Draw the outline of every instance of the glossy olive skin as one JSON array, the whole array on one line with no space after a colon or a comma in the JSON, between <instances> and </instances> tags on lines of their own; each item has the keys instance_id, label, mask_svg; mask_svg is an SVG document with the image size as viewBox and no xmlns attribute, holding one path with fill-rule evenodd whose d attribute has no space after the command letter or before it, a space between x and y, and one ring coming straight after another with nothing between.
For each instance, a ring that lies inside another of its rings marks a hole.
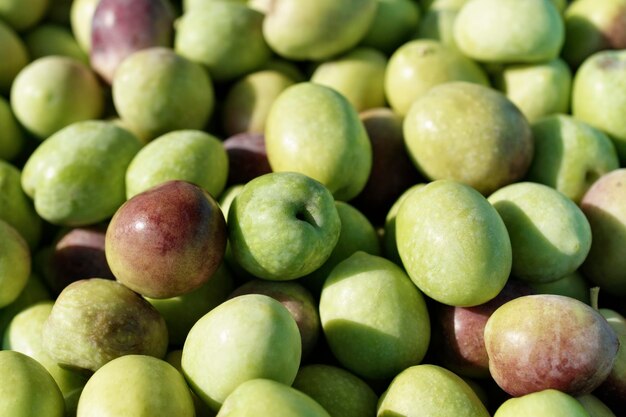
<instances>
[{"instance_id":1,"label":"glossy olive skin","mask_svg":"<svg viewBox=\"0 0 626 417\"><path fill-rule=\"evenodd\" d=\"M61 417L65 414L63 400L61 393L53 378L45 368L34 359L22 353L10 350L0 351L0 369L3 375L0 384L0 408L4 416L23 417L35 415L49 417Z\"/></svg>"},{"instance_id":2,"label":"glossy olive skin","mask_svg":"<svg viewBox=\"0 0 626 417\"><path fill-rule=\"evenodd\" d=\"M105 239L105 253L110 267L118 281L145 296L153 298L168 298L187 293L199 287L211 277L221 263L226 248L226 227L224 217L216 201L205 190L188 182L174 180L154 187L128 200L114 215L109 225Z\"/></svg>"},{"instance_id":3,"label":"glossy olive skin","mask_svg":"<svg viewBox=\"0 0 626 417\"><path fill-rule=\"evenodd\" d=\"M76 228L68 230L62 234L51 249L49 258L44 270L44 275L47 282L55 293L60 293L67 285L80 279L97 278L115 279L106 261L105 252L105 243L106 223Z\"/></svg>"},{"instance_id":4,"label":"glossy olive skin","mask_svg":"<svg viewBox=\"0 0 626 417\"><path fill-rule=\"evenodd\" d=\"M275 299L285 306L295 320L300 332L302 348L302 358L308 356L315 348L321 330L319 314L316 301L311 293L300 283L296 281L289 281L285 282L256 279L245 283L237 288L230 294L229 298L233 298L240 295L249 294L263 294Z\"/></svg>"},{"instance_id":5,"label":"glossy olive skin","mask_svg":"<svg viewBox=\"0 0 626 417\"><path fill-rule=\"evenodd\" d=\"M530 286L522 281L509 279L500 293L494 298L485 303L472 307L457 307L441 304L436 313L438 331L440 347L437 351L445 367L461 376L474 377L489 377L488 357L484 342L484 329L487 321L496 309L505 303L515 298L534 293Z\"/></svg>"},{"instance_id":6,"label":"glossy olive skin","mask_svg":"<svg viewBox=\"0 0 626 417\"><path fill-rule=\"evenodd\" d=\"M168 1L161 0L101 0L96 7L92 21L90 58L92 67L110 84L117 66L127 57L134 52L146 48L156 46L170 46L172 38L174 14Z\"/></svg>"},{"instance_id":7,"label":"glossy olive skin","mask_svg":"<svg viewBox=\"0 0 626 417\"><path fill-rule=\"evenodd\" d=\"M622 168L611 171L599 178L589 189L582 198L580 206L589 221L593 238L590 251L581 268L581 272L588 278L591 283L600 287L604 293L622 297L626 295L626 260L621 249L626 241L626 199L623 190L626 183L626 169Z\"/></svg>"},{"instance_id":8,"label":"glossy olive skin","mask_svg":"<svg viewBox=\"0 0 626 417\"><path fill-rule=\"evenodd\" d=\"M512 260L511 243L506 227L498 213L476 189L452 180L433 181L409 194L399 208L395 223L397 249L405 269L415 284L429 297L443 304L468 307L485 303L496 296L503 288L510 275Z\"/></svg>"},{"instance_id":9,"label":"glossy olive skin","mask_svg":"<svg viewBox=\"0 0 626 417\"><path fill-rule=\"evenodd\" d=\"M574 396L590 393L604 381L610 372L617 354L619 343L617 336L606 320L595 310L588 305L570 297L547 294L536 294L517 298L504 304L493 313L485 325L484 338L489 360L489 368L492 377L503 390L516 397L547 389L555 389Z\"/></svg>"},{"instance_id":10,"label":"glossy olive skin","mask_svg":"<svg viewBox=\"0 0 626 417\"><path fill-rule=\"evenodd\" d=\"M501 187L520 180L525 176L531 162L534 150L534 141L530 125L519 109L505 96L495 90L482 85L463 81L451 81L433 87L413 102L403 122L404 139L410 158L425 177L431 179L452 179L471 186L484 195L489 195Z\"/></svg>"},{"instance_id":11,"label":"glossy olive skin","mask_svg":"<svg viewBox=\"0 0 626 417\"><path fill-rule=\"evenodd\" d=\"M243 132L229 137L223 143L224 147L228 155L229 165L228 179L227 183L231 185L238 184L244 184L256 177L272 172L267 156L265 145L265 137L263 133Z\"/></svg>"}]
</instances>

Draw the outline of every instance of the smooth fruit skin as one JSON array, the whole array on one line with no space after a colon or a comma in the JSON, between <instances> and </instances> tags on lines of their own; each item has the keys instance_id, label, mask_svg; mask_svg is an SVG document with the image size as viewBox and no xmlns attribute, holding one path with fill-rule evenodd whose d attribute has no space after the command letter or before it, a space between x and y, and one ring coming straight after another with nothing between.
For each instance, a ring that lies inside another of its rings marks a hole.
<instances>
[{"instance_id":1,"label":"smooth fruit skin","mask_svg":"<svg viewBox=\"0 0 626 417\"><path fill-rule=\"evenodd\" d=\"M64 398L66 415L75 415L78 400L85 384L91 375L91 373L60 366L47 352L43 344L42 331L45 322L49 316L53 306L53 300L43 302L39 302L25 309L15 316L4 333L2 344L2 349L18 351L33 358L46 368L57 384Z\"/></svg>"},{"instance_id":2,"label":"smooth fruit skin","mask_svg":"<svg viewBox=\"0 0 626 417\"><path fill-rule=\"evenodd\" d=\"M46 417L62 417L66 414L62 395L55 381L45 368L34 359L19 352L7 350L8 351L0 351L0 371L3 376L0 380L0 409L3 415L13 417L29 417L33 416Z\"/></svg>"},{"instance_id":3,"label":"smooth fruit skin","mask_svg":"<svg viewBox=\"0 0 626 417\"><path fill-rule=\"evenodd\" d=\"M0 3L0 19L6 22L10 25L17 31L22 32L33 27L44 18L49 6L52 1L48 0L2 0Z\"/></svg>"},{"instance_id":4,"label":"smooth fruit skin","mask_svg":"<svg viewBox=\"0 0 626 417\"><path fill-rule=\"evenodd\" d=\"M25 240L16 229L3 220L0 220L0 308L7 306L17 299L27 283L31 270L31 252Z\"/></svg>"},{"instance_id":5,"label":"smooth fruit skin","mask_svg":"<svg viewBox=\"0 0 626 417\"><path fill-rule=\"evenodd\" d=\"M620 314L613 310L607 309L600 309L599 311L607 320L617 335L620 343L619 349L612 369L608 376L594 393L615 411L622 409L626 406L626 319Z\"/></svg>"},{"instance_id":6,"label":"smooth fruit skin","mask_svg":"<svg viewBox=\"0 0 626 417\"><path fill-rule=\"evenodd\" d=\"M536 294L552 294L568 296L579 300L587 304L590 304L590 286L588 281L578 270L572 273L551 282L543 283L534 282L529 284Z\"/></svg>"},{"instance_id":7,"label":"smooth fruit skin","mask_svg":"<svg viewBox=\"0 0 626 417\"><path fill-rule=\"evenodd\" d=\"M399 254L396 236L396 218L401 205L408 197L412 192L421 188L426 184L423 183L418 183L408 188L398 197L389 210L385 218L382 242L384 256L388 259L396 263L397 265L402 266L402 261Z\"/></svg>"},{"instance_id":8,"label":"smooth fruit skin","mask_svg":"<svg viewBox=\"0 0 626 417\"><path fill-rule=\"evenodd\" d=\"M373 108L385 106L384 78L387 65L387 57L381 52L373 48L357 47L343 55L320 63L315 69L311 77L311 82L331 87L347 98L358 112Z\"/></svg>"},{"instance_id":9,"label":"smooth fruit skin","mask_svg":"<svg viewBox=\"0 0 626 417\"><path fill-rule=\"evenodd\" d=\"M469 57L479 61L503 63L528 63L548 61L557 57L564 42L565 34L563 21L558 10L550 0L528 0L521 2L514 0L479 0L465 3L459 12L454 25L454 38L460 50Z\"/></svg>"},{"instance_id":10,"label":"smooth fruit skin","mask_svg":"<svg viewBox=\"0 0 626 417\"><path fill-rule=\"evenodd\" d=\"M222 112L222 124L225 132L230 135L234 135L246 132L253 134L264 134L266 122L272 103L284 90L296 83L290 76L276 69L262 69L246 75L233 84L225 97Z\"/></svg>"},{"instance_id":11,"label":"smooth fruit skin","mask_svg":"<svg viewBox=\"0 0 626 417\"><path fill-rule=\"evenodd\" d=\"M469 385L454 373L440 366L428 364L422 364L405 369L394 378L385 392L381 397L376 417L393 417L398 416L415 417L426 416L430 417L445 416L489 417L489 413L478 397Z\"/></svg>"},{"instance_id":12,"label":"smooth fruit skin","mask_svg":"<svg viewBox=\"0 0 626 417\"><path fill-rule=\"evenodd\" d=\"M141 146L139 140L129 132L109 122L97 120L91 120L72 124L53 135L40 144L30 156L23 167L21 181L24 192L33 199L36 211L44 219L53 224L69 226L78 226L92 224L108 219L125 202L125 188L124 177L127 167Z\"/></svg>"},{"instance_id":13,"label":"smooth fruit skin","mask_svg":"<svg viewBox=\"0 0 626 417\"><path fill-rule=\"evenodd\" d=\"M534 144L530 125L518 108L500 92L481 85L458 81L436 86L414 101L403 123L404 138L409 155L420 171L430 180L451 179L470 185L486 196L505 185L518 181L525 175L532 160Z\"/></svg>"},{"instance_id":14,"label":"smooth fruit skin","mask_svg":"<svg viewBox=\"0 0 626 417\"><path fill-rule=\"evenodd\" d=\"M323 60L351 49L365 36L376 14L377 4L376 0L347 0L340 2L333 0L321 0L314 2L298 0L278 0L272 2L265 15L263 26L263 34L272 50L279 55L292 60Z\"/></svg>"},{"instance_id":15,"label":"smooth fruit skin","mask_svg":"<svg viewBox=\"0 0 626 417\"><path fill-rule=\"evenodd\" d=\"M208 405L201 400L197 395L190 390L193 401L196 414L196 417L215 417L216 413L208 407ZM171 365L175 367L178 372L183 373L181 362L182 354L182 349L170 349L166 355L165 360Z\"/></svg>"},{"instance_id":16,"label":"smooth fruit skin","mask_svg":"<svg viewBox=\"0 0 626 417\"><path fill-rule=\"evenodd\" d=\"M76 122L101 118L104 108L104 94L96 76L88 66L73 58L61 56L47 56L33 61L20 72L15 79L11 88L11 105L16 117L25 128L41 140L45 139L62 129Z\"/></svg>"},{"instance_id":17,"label":"smooth fruit skin","mask_svg":"<svg viewBox=\"0 0 626 417\"><path fill-rule=\"evenodd\" d=\"M258 69L270 58L271 52L263 36L262 29L264 18L263 14L239 2L233 1L208 1L203 6L186 11L178 20L176 25L175 48L177 53L193 61L204 65L213 79L220 82L233 80Z\"/></svg>"},{"instance_id":18,"label":"smooth fruit skin","mask_svg":"<svg viewBox=\"0 0 626 417\"><path fill-rule=\"evenodd\" d=\"M523 65L517 64L507 66L497 75L494 83L522 112L530 122L552 114L569 112L572 81L572 71L563 60L557 58L550 61L536 64L527 64Z\"/></svg>"},{"instance_id":19,"label":"smooth fruit skin","mask_svg":"<svg viewBox=\"0 0 626 417\"><path fill-rule=\"evenodd\" d=\"M144 354L160 358L165 355L168 341L166 323L158 312L142 297L116 281L94 278L74 282L65 288L57 298L49 317L42 331L43 343L50 356L60 364L67 366L95 371L108 362L118 357L130 354Z\"/></svg>"},{"instance_id":20,"label":"smooth fruit skin","mask_svg":"<svg viewBox=\"0 0 626 417\"><path fill-rule=\"evenodd\" d=\"M92 68L110 84L117 68L126 57L139 50L157 46L167 47L171 44L174 16L171 6L167 0L100 0L94 12L91 25L91 37L90 60Z\"/></svg>"},{"instance_id":21,"label":"smooth fruit skin","mask_svg":"<svg viewBox=\"0 0 626 417\"><path fill-rule=\"evenodd\" d=\"M576 118L593 126L608 134L614 144L621 163L626 162L626 120L619 110L626 105L626 97L624 93L626 86L626 51L600 51L587 58L575 73L572 92L572 115Z\"/></svg>"},{"instance_id":22,"label":"smooth fruit skin","mask_svg":"<svg viewBox=\"0 0 626 417\"><path fill-rule=\"evenodd\" d=\"M300 364L301 354L301 344L299 331L295 321L287 309L280 302L266 295L248 294L236 297L223 303L198 320L189 332L183 348L182 359L182 368L186 379L194 392L215 411L218 411L229 395L241 384L252 379L265 378L289 385L293 382Z\"/></svg>"},{"instance_id":23,"label":"smooth fruit skin","mask_svg":"<svg viewBox=\"0 0 626 417\"><path fill-rule=\"evenodd\" d=\"M605 133L569 115L561 114L544 117L534 122L531 126L535 144L533 159L526 176L527 180L544 184L556 189L564 194L578 204L589 187L602 175L619 168L619 160L613 143Z\"/></svg>"},{"instance_id":24,"label":"smooth fruit skin","mask_svg":"<svg viewBox=\"0 0 626 417\"><path fill-rule=\"evenodd\" d=\"M273 172L267 158L265 143L265 135L262 133L243 132L230 137L223 141L223 145L228 157L228 173L227 186L244 185L251 180L259 176Z\"/></svg>"},{"instance_id":25,"label":"smooth fruit skin","mask_svg":"<svg viewBox=\"0 0 626 417\"><path fill-rule=\"evenodd\" d=\"M94 373L85 386L78 402L77 417L167 417L195 417L195 411L192 397L183 376L171 365L163 360L143 355L127 355L111 361Z\"/></svg>"},{"instance_id":26,"label":"smooth fruit skin","mask_svg":"<svg viewBox=\"0 0 626 417\"><path fill-rule=\"evenodd\" d=\"M571 200L561 193L545 185L529 182L520 182L503 187L489 196L488 200L498 212L506 225L511 242L513 259L512 268L512 276L530 282L551 282L576 271L588 255L591 246L592 236L590 225L581 209Z\"/></svg>"},{"instance_id":27,"label":"smooth fruit skin","mask_svg":"<svg viewBox=\"0 0 626 417\"><path fill-rule=\"evenodd\" d=\"M214 136L203 131L195 130L178 130L163 135L153 140L142 148L132 160L126 172L126 195L128 199L152 187L171 180L181 180L193 183L204 189L215 198L219 197L225 187L229 170L228 156L221 141Z\"/></svg>"},{"instance_id":28,"label":"smooth fruit skin","mask_svg":"<svg viewBox=\"0 0 626 417\"><path fill-rule=\"evenodd\" d=\"M181 0L182 12L188 12L194 10L201 9L208 5L210 6L215 0ZM228 2L239 3L245 3L249 0L224 0ZM219 0L217 1L223 1Z\"/></svg>"},{"instance_id":29,"label":"smooth fruit skin","mask_svg":"<svg viewBox=\"0 0 626 417\"><path fill-rule=\"evenodd\" d=\"M562 16L564 12L569 3L567 0L551 0L551 1L557 9Z\"/></svg>"},{"instance_id":30,"label":"smooth fruit skin","mask_svg":"<svg viewBox=\"0 0 626 417\"><path fill-rule=\"evenodd\" d=\"M261 294L269 296L275 299L285 306L295 320L298 327L301 338L302 354L302 359L310 355L315 349L321 329L318 307L318 303L311 293L300 282L294 281L288 281L286 282L256 279L246 282L232 291L228 298L232 298L246 294Z\"/></svg>"},{"instance_id":31,"label":"smooth fruit skin","mask_svg":"<svg viewBox=\"0 0 626 417\"><path fill-rule=\"evenodd\" d=\"M46 248L38 255L43 261L42 273L45 280L53 292L57 295L70 283L86 278L93 277L115 279L106 261L105 250L105 236L107 223L90 226L66 229L61 232L52 245Z\"/></svg>"},{"instance_id":32,"label":"smooth fruit skin","mask_svg":"<svg viewBox=\"0 0 626 417\"><path fill-rule=\"evenodd\" d=\"M424 10L449 10L456 11L460 10L463 6L468 0L418 0L420 4Z\"/></svg>"},{"instance_id":33,"label":"smooth fruit skin","mask_svg":"<svg viewBox=\"0 0 626 417\"><path fill-rule=\"evenodd\" d=\"M496 297L486 303L471 307L457 307L441 305L435 310L436 329L433 333L435 345L435 351L445 367L461 376L479 378L489 377L489 360L484 341L484 328L491 314L504 303L521 296L534 294L529 285L519 280L509 279L504 287Z\"/></svg>"},{"instance_id":34,"label":"smooth fruit skin","mask_svg":"<svg viewBox=\"0 0 626 417\"><path fill-rule=\"evenodd\" d=\"M38 26L24 36L24 41L32 60L51 55L61 55L73 58L85 64L89 64L89 60L88 56L81 48L69 28L60 24L46 23Z\"/></svg>"},{"instance_id":35,"label":"smooth fruit skin","mask_svg":"<svg viewBox=\"0 0 626 417\"><path fill-rule=\"evenodd\" d=\"M361 41L359 45L375 48L388 56L401 45L409 39L412 33L422 22L422 13L418 4L411 0L377 0L377 4L376 13L367 33Z\"/></svg>"},{"instance_id":36,"label":"smooth fruit skin","mask_svg":"<svg viewBox=\"0 0 626 417\"><path fill-rule=\"evenodd\" d=\"M440 42L447 47L458 51L454 38L454 22L459 10L451 9L442 9L434 8L426 10L414 35L414 39L432 39Z\"/></svg>"},{"instance_id":37,"label":"smooth fruit skin","mask_svg":"<svg viewBox=\"0 0 626 417\"><path fill-rule=\"evenodd\" d=\"M33 274L31 274L28 278L25 286L17 298L10 304L0 309L0 334L4 334L5 330L13 318L23 310L38 302L51 300L52 296L47 288L39 277Z\"/></svg>"},{"instance_id":38,"label":"smooth fruit skin","mask_svg":"<svg viewBox=\"0 0 626 417\"><path fill-rule=\"evenodd\" d=\"M70 22L72 31L81 48L88 53L91 47L91 30L93 15L100 0L76 0L72 2L70 10Z\"/></svg>"},{"instance_id":39,"label":"smooth fruit skin","mask_svg":"<svg viewBox=\"0 0 626 417\"><path fill-rule=\"evenodd\" d=\"M626 242L626 198L623 190L626 183L626 169L617 169L602 176L594 183L581 200L580 206L590 223L593 237L590 251L581 268L584 275L593 283L609 293L620 296L626 295L626 259L623 255L623 249Z\"/></svg>"},{"instance_id":40,"label":"smooth fruit skin","mask_svg":"<svg viewBox=\"0 0 626 417\"><path fill-rule=\"evenodd\" d=\"M327 260L338 240L341 228L340 219L332 196L327 188L317 181L302 174L291 172L275 172L258 177L247 183L233 202L228 214L228 237L235 259L240 266L257 277L272 280L288 280L298 278L314 271Z\"/></svg>"},{"instance_id":41,"label":"smooth fruit skin","mask_svg":"<svg viewBox=\"0 0 626 417\"><path fill-rule=\"evenodd\" d=\"M384 85L386 97L392 109L400 116L406 116L413 102L435 86L454 81L464 81L489 86L489 82L485 71L476 63L459 52L448 47L439 41L427 39L419 39L407 42L394 51L389 60L385 73Z\"/></svg>"},{"instance_id":42,"label":"smooth fruit skin","mask_svg":"<svg viewBox=\"0 0 626 417\"><path fill-rule=\"evenodd\" d=\"M21 171L13 165L4 161L0 161L0 189L2 192L0 195L0 218L15 228L26 241L31 249L35 249L39 243L42 231L42 220L35 211L28 197L24 192L21 185Z\"/></svg>"},{"instance_id":43,"label":"smooth fruit skin","mask_svg":"<svg viewBox=\"0 0 626 417\"><path fill-rule=\"evenodd\" d=\"M360 378L340 367L324 364L310 364L300 368L292 386L298 390L306 394L323 406L331 416L354 417L375 417L378 397L368 384Z\"/></svg>"},{"instance_id":44,"label":"smooth fruit skin","mask_svg":"<svg viewBox=\"0 0 626 417\"><path fill-rule=\"evenodd\" d=\"M226 400L216 417L244 417L253 415L283 417L297 416L304 417L330 417L327 411L319 404L309 396L285 384L266 379L259 378L245 382L238 386Z\"/></svg>"},{"instance_id":45,"label":"smooth fruit skin","mask_svg":"<svg viewBox=\"0 0 626 417\"><path fill-rule=\"evenodd\" d=\"M576 68L587 58L595 52L608 49L624 49L626 45L626 34L623 29L626 22L626 2L622 0L577 0L570 3L565 10L564 17L566 36L562 51L562 56L572 68Z\"/></svg>"},{"instance_id":46,"label":"smooth fruit skin","mask_svg":"<svg viewBox=\"0 0 626 417\"><path fill-rule=\"evenodd\" d=\"M341 229L339 238L330 256L324 264L307 276L302 278L302 283L311 290L315 297L319 300L319 295L326 280L336 265L358 251L362 251L374 255L380 255L381 250L378 235L376 229L366 216L352 205L344 202L336 201L335 203L341 223Z\"/></svg>"},{"instance_id":47,"label":"smooth fruit skin","mask_svg":"<svg viewBox=\"0 0 626 417\"><path fill-rule=\"evenodd\" d=\"M354 107L340 94L331 88L309 82L304 82L289 87L274 101L268 116L265 133L267 157L274 172L290 171L300 172L324 184L338 200L347 201L359 194L364 187L370 175L372 163L372 152L371 145L364 127Z\"/></svg>"},{"instance_id":48,"label":"smooth fruit skin","mask_svg":"<svg viewBox=\"0 0 626 417\"><path fill-rule=\"evenodd\" d=\"M510 395L519 396L547 389L556 389L574 396L590 393L601 384L611 371L617 352L619 343L615 332L598 312L580 301L564 296L540 294L520 297L505 304L496 310L489 319L485 327L484 335L489 361L490 373L499 386Z\"/></svg>"},{"instance_id":49,"label":"smooth fruit skin","mask_svg":"<svg viewBox=\"0 0 626 417\"><path fill-rule=\"evenodd\" d=\"M503 288L510 274L512 261L511 243L504 223L497 212L481 194L473 188L452 180L441 180L432 182L409 194L400 206L396 219L396 242L403 265L413 282L428 296L442 303L457 306L471 306L481 304L495 297Z\"/></svg>"},{"instance_id":50,"label":"smooth fruit skin","mask_svg":"<svg viewBox=\"0 0 626 417\"><path fill-rule=\"evenodd\" d=\"M535 392L516 398L506 400L495 412L494 417L524 417L528 416L545 417L567 416L568 417L590 417L584 407L573 397L565 393L552 389L548 389Z\"/></svg>"},{"instance_id":51,"label":"smooth fruit skin","mask_svg":"<svg viewBox=\"0 0 626 417\"><path fill-rule=\"evenodd\" d=\"M133 53L119 65L112 82L112 91L114 106L122 120L143 139L149 140L174 130L189 129L197 129L202 130L213 112L215 101L212 79L201 65L193 62L175 53L172 49L160 47L152 47Z\"/></svg>"},{"instance_id":52,"label":"smooth fruit skin","mask_svg":"<svg viewBox=\"0 0 626 417\"><path fill-rule=\"evenodd\" d=\"M15 78L18 74L29 62L28 52L24 43L17 33L9 26L3 22L0 22L0 46L7 58L2 60L0 64L0 92L8 93Z\"/></svg>"},{"instance_id":53,"label":"smooth fruit skin","mask_svg":"<svg viewBox=\"0 0 626 417\"><path fill-rule=\"evenodd\" d=\"M26 143L25 136L13 112L7 99L0 97L0 157L5 161L10 162L17 158L24 147ZM2 72L2 68L0 68L0 83L1 85ZM0 26L0 37L2 36L2 29ZM0 38L0 45L3 42Z\"/></svg>"},{"instance_id":54,"label":"smooth fruit skin","mask_svg":"<svg viewBox=\"0 0 626 417\"><path fill-rule=\"evenodd\" d=\"M112 272L120 282L142 295L153 298L170 298L190 292L208 281L219 266L223 258L227 240L225 219L215 199L203 189L189 182L174 180L153 187L135 196L121 206L110 221L105 239L105 254Z\"/></svg>"},{"instance_id":55,"label":"smooth fruit skin","mask_svg":"<svg viewBox=\"0 0 626 417\"><path fill-rule=\"evenodd\" d=\"M174 297L162 299L144 297L163 317L168 327L169 346L182 347L189 331L202 316L226 300L233 289L233 276L223 262L208 281L198 288L188 293Z\"/></svg>"},{"instance_id":56,"label":"smooth fruit skin","mask_svg":"<svg viewBox=\"0 0 626 417\"><path fill-rule=\"evenodd\" d=\"M404 369L420 363L426 353L430 340L430 327L429 314L422 294L412 283L404 271L392 262L380 257L362 252L356 252L334 268L324 284L320 298L319 309L322 328L327 342L335 357L345 368L359 376L371 379L380 379L391 378Z\"/></svg>"}]
</instances>

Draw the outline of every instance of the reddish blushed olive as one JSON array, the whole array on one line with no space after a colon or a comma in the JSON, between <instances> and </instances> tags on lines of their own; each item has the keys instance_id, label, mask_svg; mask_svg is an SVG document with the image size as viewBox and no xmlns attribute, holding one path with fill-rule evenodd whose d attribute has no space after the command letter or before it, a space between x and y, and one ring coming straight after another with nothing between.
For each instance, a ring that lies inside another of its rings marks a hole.
<instances>
[{"instance_id":1,"label":"reddish blushed olive","mask_svg":"<svg viewBox=\"0 0 626 417\"><path fill-rule=\"evenodd\" d=\"M110 267L117 280L140 294L153 298L169 298L187 293L199 287L211 277L221 263L226 248L226 229L224 217L217 203L209 193L197 186L185 181L168 181L135 196L122 205L112 218L105 237L105 254Z\"/></svg>"}]
</instances>

